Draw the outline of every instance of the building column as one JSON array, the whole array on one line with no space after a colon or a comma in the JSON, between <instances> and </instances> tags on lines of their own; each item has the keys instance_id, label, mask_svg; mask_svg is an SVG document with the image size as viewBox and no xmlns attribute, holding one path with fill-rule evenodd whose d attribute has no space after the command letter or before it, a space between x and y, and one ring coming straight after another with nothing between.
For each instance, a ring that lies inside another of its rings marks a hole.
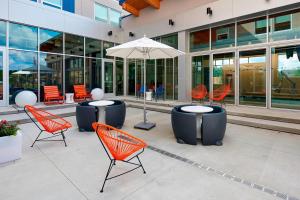
<instances>
[{"instance_id":1,"label":"building column","mask_svg":"<svg viewBox=\"0 0 300 200\"><path fill-rule=\"evenodd\" d=\"M191 101L191 96L189 95L189 91L191 91L191 60L189 55L188 54L189 49L188 36L188 32L186 31L180 31L182 32L178 32L178 49L184 52L186 52L186 55L180 56L178 58L178 100L181 101Z\"/></svg>"}]
</instances>

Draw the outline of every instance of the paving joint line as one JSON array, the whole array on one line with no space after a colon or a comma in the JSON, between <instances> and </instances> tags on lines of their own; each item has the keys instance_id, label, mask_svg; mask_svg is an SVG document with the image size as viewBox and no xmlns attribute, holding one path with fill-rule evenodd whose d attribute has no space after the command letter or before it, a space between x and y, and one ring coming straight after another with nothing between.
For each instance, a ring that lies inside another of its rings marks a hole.
<instances>
[{"instance_id":1,"label":"paving joint line","mask_svg":"<svg viewBox=\"0 0 300 200\"><path fill-rule=\"evenodd\" d=\"M300 200L300 199L293 196L286 194L288 193L283 193L267 187L259 184L257 184L249 180L243 179L239 177L237 177L231 174L227 173L221 171L205 165L206 164L196 162L189 159L169 152L159 148L149 145L147 148L151 150L171 158L181 161L190 165L206 171L217 175L230 180L234 182L242 184L251 188L254 189L261 191L283 200Z\"/></svg>"}]
</instances>

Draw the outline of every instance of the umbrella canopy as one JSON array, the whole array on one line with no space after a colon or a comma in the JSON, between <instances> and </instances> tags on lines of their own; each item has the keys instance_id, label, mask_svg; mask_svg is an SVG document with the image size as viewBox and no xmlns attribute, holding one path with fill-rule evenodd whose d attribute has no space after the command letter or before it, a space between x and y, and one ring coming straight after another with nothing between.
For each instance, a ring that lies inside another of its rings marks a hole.
<instances>
[{"instance_id":1,"label":"umbrella canopy","mask_svg":"<svg viewBox=\"0 0 300 200\"><path fill-rule=\"evenodd\" d=\"M119 57L129 59L158 59L173 58L184 54L185 53L174 48L164 44L158 42L148 38L144 36L143 38L128 42L111 48L107 49L107 54L108 56Z\"/></svg>"}]
</instances>

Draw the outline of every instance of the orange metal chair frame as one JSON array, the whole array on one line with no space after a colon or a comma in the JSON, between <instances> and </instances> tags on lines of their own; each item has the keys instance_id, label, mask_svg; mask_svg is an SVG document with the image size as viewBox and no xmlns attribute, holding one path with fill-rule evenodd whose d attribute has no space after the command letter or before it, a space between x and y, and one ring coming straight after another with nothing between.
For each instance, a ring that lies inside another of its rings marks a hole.
<instances>
[{"instance_id":1,"label":"orange metal chair frame","mask_svg":"<svg viewBox=\"0 0 300 200\"><path fill-rule=\"evenodd\" d=\"M89 98L91 98L91 94L87 92L86 87L85 89L85 85L76 85L72 86L74 87L74 99L77 100L85 100Z\"/></svg>"},{"instance_id":2,"label":"orange metal chair frame","mask_svg":"<svg viewBox=\"0 0 300 200\"><path fill-rule=\"evenodd\" d=\"M204 99L207 95L207 90L205 86L206 85L200 84L198 85L194 88L192 90L192 98L197 100L201 100L200 101Z\"/></svg>"},{"instance_id":3,"label":"orange metal chair frame","mask_svg":"<svg viewBox=\"0 0 300 200\"><path fill-rule=\"evenodd\" d=\"M55 103L56 102L60 104L64 103L64 98L60 93L58 89L58 86L44 86L44 104L48 105L52 103Z\"/></svg>"},{"instance_id":4,"label":"orange metal chair frame","mask_svg":"<svg viewBox=\"0 0 300 200\"><path fill-rule=\"evenodd\" d=\"M222 104L226 104L225 103L224 101L226 97L230 91L231 87L228 83L227 85L224 85L214 90L212 95L210 95L210 100L220 102L222 107Z\"/></svg>"},{"instance_id":5,"label":"orange metal chair frame","mask_svg":"<svg viewBox=\"0 0 300 200\"><path fill-rule=\"evenodd\" d=\"M32 106L26 105L24 108L25 113L27 114L32 121L38 128L40 132L31 146L32 147L33 147L36 141L63 141L65 145L66 146L67 146L64 133L66 131L70 128L72 127L71 123L58 116L54 115L43 110L39 108L36 108ZM48 132L47 133L52 135L53 136L46 137L39 139L40 135L44 132ZM56 137L58 136L62 136L62 140L48 140L51 138ZM34 119L35 117L36 121Z\"/></svg>"},{"instance_id":6,"label":"orange metal chair frame","mask_svg":"<svg viewBox=\"0 0 300 200\"><path fill-rule=\"evenodd\" d=\"M135 170L139 168L143 168L142 169L145 174L146 172L138 156L145 151L143 150L148 146L145 142L121 130L115 128L111 126L96 122L93 123L93 127L106 153L110 160L110 164L107 172L105 178L104 182L100 191L102 194L106 181L120 176L126 174ZM110 177L108 177L114 165L116 165L116 161L120 161L137 166L130 170L120 174ZM138 163L131 162L133 158L137 158Z\"/></svg>"}]
</instances>

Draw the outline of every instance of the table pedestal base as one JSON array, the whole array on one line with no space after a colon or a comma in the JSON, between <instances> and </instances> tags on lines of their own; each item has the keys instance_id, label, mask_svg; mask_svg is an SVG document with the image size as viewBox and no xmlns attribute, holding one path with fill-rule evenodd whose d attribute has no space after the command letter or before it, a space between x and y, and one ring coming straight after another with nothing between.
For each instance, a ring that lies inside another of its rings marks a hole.
<instances>
[{"instance_id":1,"label":"table pedestal base","mask_svg":"<svg viewBox=\"0 0 300 200\"><path fill-rule=\"evenodd\" d=\"M141 122L137 124L134 126L134 128L139 129L145 130L149 130L155 127L157 125L155 123L147 122Z\"/></svg>"},{"instance_id":2,"label":"table pedestal base","mask_svg":"<svg viewBox=\"0 0 300 200\"><path fill-rule=\"evenodd\" d=\"M105 107L101 106L102 107L98 107L98 112L99 110L98 115L98 122L105 124L106 122L105 113L106 115L105 111Z\"/></svg>"}]
</instances>

